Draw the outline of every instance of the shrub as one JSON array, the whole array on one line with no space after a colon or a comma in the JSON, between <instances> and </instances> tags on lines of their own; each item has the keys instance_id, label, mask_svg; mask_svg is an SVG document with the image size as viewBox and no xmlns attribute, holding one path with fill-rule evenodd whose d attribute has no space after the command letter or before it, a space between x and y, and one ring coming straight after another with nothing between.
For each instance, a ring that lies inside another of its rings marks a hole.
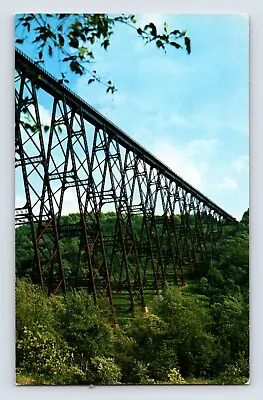
<instances>
[{"instance_id":1,"label":"shrub","mask_svg":"<svg viewBox=\"0 0 263 400\"><path fill-rule=\"evenodd\" d=\"M132 340L133 344L130 354L130 359L132 358L136 360L136 364L132 360L132 371L127 377L130 383L141 383L141 381L152 383L157 380L159 381L167 378L167 369L174 367L177 361L175 351L172 344L167 342L166 338L167 324L158 316L151 313L144 314L133 320L126 326L125 331L126 336ZM147 371L142 370L147 367Z\"/></svg>"},{"instance_id":2,"label":"shrub","mask_svg":"<svg viewBox=\"0 0 263 400\"><path fill-rule=\"evenodd\" d=\"M214 355L214 339L209 330L211 319L208 312L200 300L191 296L186 296L179 291L173 288L168 288L163 295L164 299L155 303L154 308L156 314L161 317L168 327L166 331L166 340L170 343L169 347L172 348L178 359L178 365L183 376L192 376L197 377L207 375L210 371L210 367L213 361Z\"/></svg>"},{"instance_id":3,"label":"shrub","mask_svg":"<svg viewBox=\"0 0 263 400\"><path fill-rule=\"evenodd\" d=\"M59 316L61 333L71 348L74 349L74 355L78 363L82 362L83 358L87 360L95 356L110 356L112 352L113 340L113 330L109 317L111 316L110 312L102 307L101 309L93 304L93 299L84 291L67 296L67 300L64 308L60 311Z\"/></svg>"},{"instance_id":4,"label":"shrub","mask_svg":"<svg viewBox=\"0 0 263 400\"><path fill-rule=\"evenodd\" d=\"M173 384L186 384L186 383L184 379L181 375L178 369L175 368L171 369L168 375L169 380L168 383Z\"/></svg>"},{"instance_id":5,"label":"shrub","mask_svg":"<svg viewBox=\"0 0 263 400\"><path fill-rule=\"evenodd\" d=\"M150 379L149 369L149 365L151 364L146 364L140 361L136 360L133 364L133 365L130 372L131 377L130 377L128 382L125 383L147 384L154 384L155 380L151 378Z\"/></svg>"},{"instance_id":6,"label":"shrub","mask_svg":"<svg viewBox=\"0 0 263 400\"><path fill-rule=\"evenodd\" d=\"M41 375L42 376L55 378L59 380L68 369L68 365L70 365L71 359L71 355L70 350L66 343L64 343L53 333L46 330L42 325L37 325L31 328L24 327L23 334L20 339L17 340L17 366L19 370L23 370L33 374Z\"/></svg>"},{"instance_id":7,"label":"shrub","mask_svg":"<svg viewBox=\"0 0 263 400\"><path fill-rule=\"evenodd\" d=\"M246 358L244 353L241 353L237 362L236 363L227 365L225 371L220 374L218 378L218 382L221 384L244 384L248 382L249 380L249 363L247 358Z\"/></svg>"},{"instance_id":8,"label":"shrub","mask_svg":"<svg viewBox=\"0 0 263 400\"><path fill-rule=\"evenodd\" d=\"M115 362L113 358L101 356L97 356L90 359L90 361L87 365L86 374L87 383L91 384L104 385L113 385L120 384L121 378L121 371L119 366Z\"/></svg>"},{"instance_id":9,"label":"shrub","mask_svg":"<svg viewBox=\"0 0 263 400\"><path fill-rule=\"evenodd\" d=\"M202 277L200 280L200 284L199 282L200 288L200 292L205 295L208 295L209 293L210 287L208 279L206 277Z\"/></svg>"},{"instance_id":10,"label":"shrub","mask_svg":"<svg viewBox=\"0 0 263 400\"><path fill-rule=\"evenodd\" d=\"M240 353L245 354L248 360L249 346L249 333L248 306L243 301L242 295L237 296L224 296L221 302L215 303L212 305L210 311L213 318L212 331L216 339L217 356L214 363L214 370L215 374L225 371L226 365L231 365L239 361Z\"/></svg>"},{"instance_id":11,"label":"shrub","mask_svg":"<svg viewBox=\"0 0 263 400\"><path fill-rule=\"evenodd\" d=\"M55 322L55 315L54 310L63 306L58 297L52 296L48 297L47 294L42 292L41 288L37 285L32 284L29 280L23 279L17 279L16 286L16 327L18 338L21 333L26 326L29 330L36 325L53 326Z\"/></svg>"}]
</instances>

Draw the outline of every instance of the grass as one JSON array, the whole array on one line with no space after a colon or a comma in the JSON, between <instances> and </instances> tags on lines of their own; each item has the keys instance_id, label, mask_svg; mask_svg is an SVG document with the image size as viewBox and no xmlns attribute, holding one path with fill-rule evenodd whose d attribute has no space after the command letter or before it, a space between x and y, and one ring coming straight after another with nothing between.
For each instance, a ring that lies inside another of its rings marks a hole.
<instances>
[{"instance_id":1,"label":"grass","mask_svg":"<svg viewBox=\"0 0 263 400\"><path fill-rule=\"evenodd\" d=\"M129 321L130 319L139 315L142 313L141 296L139 292L134 296L134 301L135 305L134 314L131 313L130 304L130 296L128 290L125 290L116 292L118 291L113 292L113 301L115 308L115 312L118 325L123 325ZM186 277L186 285L178 288L184 296L193 296L200 301L205 305L208 305L208 301L207 297L199 293L200 284L199 283L199 278ZM153 287L153 283L150 282L147 287L144 288L144 298L145 304L149 312L151 312L152 305L154 298L157 294L157 291ZM159 290L159 294L162 294L162 290ZM172 282L169 283L172 284Z\"/></svg>"},{"instance_id":2,"label":"grass","mask_svg":"<svg viewBox=\"0 0 263 400\"><path fill-rule=\"evenodd\" d=\"M40 376L35 376L30 374L18 373L16 375L16 385L30 386L41 385L57 385L45 379ZM183 384L194 385L214 385L219 384L214 380L210 380L202 378L196 378L188 377L190 378L185 378L185 383ZM164 383L160 383L160 385L165 384L163 385L167 385L167 382L162 382Z\"/></svg>"},{"instance_id":3,"label":"grass","mask_svg":"<svg viewBox=\"0 0 263 400\"><path fill-rule=\"evenodd\" d=\"M17 372L16 375L16 385L30 386L41 385L55 385L55 384L41 377L41 375L33 376L35 375Z\"/></svg>"}]
</instances>

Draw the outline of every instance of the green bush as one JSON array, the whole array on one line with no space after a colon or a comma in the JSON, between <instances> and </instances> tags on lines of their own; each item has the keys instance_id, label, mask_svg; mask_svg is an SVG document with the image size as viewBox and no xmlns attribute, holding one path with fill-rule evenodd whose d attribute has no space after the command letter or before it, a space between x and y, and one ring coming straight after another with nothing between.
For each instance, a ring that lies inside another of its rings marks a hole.
<instances>
[{"instance_id":1,"label":"green bush","mask_svg":"<svg viewBox=\"0 0 263 400\"><path fill-rule=\"evenodd\" d=\"M63 304L58 297L52 296L48 297L47 294L42 292L41 288L37 285L32 284L29 280L23 279L17 279L16 286L16 328L18 337L22 332L25 326L29 329L36 325L51 326L55 325L55 320L56 316L55 309L63 308Z\"/></svg>"},{"instance_id":2,"label":"green bush","mask_svg":"<svg viewBox=\"0 0 263 400\"><path fill-rule=\"evenodd\" d=\"M113 385L120 384L121 378L121 371L119 366L115 362L113 358L101 356L97 356L92 358L91 358L89 362L86 367L86 378L88 384L105 385Z\"/></svg>"},{"instance_id":3,"label":"green bush","mask_svg":"<svg viewBox=\"0 0 263 400\"><path fill-rule=\"evenodd\" d=\"M16 356L18 370L27 372L47 378L51 378L59 383L63 380L63 376L67 373L72 360L70 349L64 341L63 343L56 334L46 330L46 328L40 325L35 326L30 328L24 327L23 332L20 339L17 340L17 347Z\"/></svg>"},{"instance_id":4,"label":"green bush","mask_svg":"<svg viewBox=\"0 0 263 400\"><path fill-rule=\"evenodd\" d=\"M208 279L206 277L202 277L200 280L199 284L200 290L201 293L205 295L209 295L210 291L210 285Z\"/></svg>"},{"instance_id":5,"label":"green bush","mask_svg":"<svg viewBox=\"0 0 263 400\"><path fill-rule=\"evenodd\" d=\"M154 307L154 311L168 326L165 336L168 343L172 344L172 348L178 359L178 365L183 376L204 376L210 372L210 367L213 362L214 354L214 339L209 330L211 322L211 318L207 309L202 305L202 301L192 296L185 296L181 291L174 288L168 288L163 295L163 300L155 302ZM171 368L177 366L173 365Z\"/></svg>"},{"instance_id":6,"label":"green bush","mask_svg":"<svg viewBox=\"0 0 263 400\"><path fill-rule=\"evenodd\" d=\"M132 363L132 372L129 373L129 383L140 383L141 381L153 383L156 381L164 381L167 377L167 370L177 365L177 360L176 353L171 340L165 336L169 325L158 316L151 313L147 313L140 316L131 321L125 328L125 334L133 340L132 357L137 360L137 363ZM147 368L147 372L143 373L142 374L143 368ZM134 375L133 372L137 372Z\"/></svg>"},{"instance_id":7,"label":"green bush","mask_svg":"<svg viewBox=\"0 0 263 400\"><path fill-rule=\"evenodd\" d=\"M218 379L218 383L223 384L244 384L249 382L249 362L244 353L239 353L239 355L238 359L236 363L227 365L224 371L219 375Z\"/></svg>"},{"instance_id":8,"label":"green bush","mask_svg":"<svg viewBox=\"0 0 263 400\"><path fill-rule=\"evenodd\" d=\"M152 384L156 383L154 379L150 378L150 374L149 369L150 364L146 364L141 361L135 361L133 362L132 367L130 370L130 376L128 379L127 383L146 384Z\"/></svg>"},{"instance_id":9,"label":"green bush","mask_svg":"<svg viewBox=\"0 0 263 400\"><path fill-rule=\"evenodd\" d=\"M168 383L173 384L186 384L185 380L184 379L181 375L179 371L175 368L172 368L168 374Z\"/></svg>"},{"instance_id":10,"label":"green bush","mask_svg":"<svg viewBox=\"0 0 263 400\"><path fill-rule=\"evenodd\" d=\"M60 331L64 338L72 349L74 350L74 358L80 363L83 359L87 360L95 356L111 356L114 338L113 333L112 323L110 319L111 315L109 310L103 302L101 306L102 307L94 306L93 299L84 291L67 296L67 300L64 307L59 311Z\"/></svg>"},{"instance_id":11,"label":"green bush","mask_svg":"<svg viewBox=\"0 0 263 400\"><path fill-rule=\"evenodd\" d=\"M249 319L248 306L243 301L241 293L239 296L224 296L221 301L211 305L210 312L213 319L213 323L211 327L212 332L215 338L217 355L214 362L214 374L216 375L224 371L226 366L233 363L238 362L240 353L242 352L246 355L246 359L248 359L249 349Z\"/></svg>"}]
</instances>

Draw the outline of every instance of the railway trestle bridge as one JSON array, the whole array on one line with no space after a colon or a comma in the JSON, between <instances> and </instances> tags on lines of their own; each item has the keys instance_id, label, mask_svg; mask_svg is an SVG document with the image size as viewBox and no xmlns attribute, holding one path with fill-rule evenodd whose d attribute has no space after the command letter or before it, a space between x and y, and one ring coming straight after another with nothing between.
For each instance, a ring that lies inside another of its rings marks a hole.
<instances>
[{"instance_id":1,"label":"railway trestle bridge","mask_svg":"<svg viewBox=\"0 0 263 400\"><path fill-rule=\"evenodd\" d=\"M144 291L150 286L157 294L167 281L177 285L184 285L186 272L197 273L200 267L211 260L214 246L220 241L223 226L234 223L235 219L216 204L184 180L119 128L21 52L16 50L15 100L15 153L17 204L15 215L16 225L29 224L34 256L32 276L35 282L55 293L59 290L66 293L69 287L86 287L96 303L101 296L108 299L113 311L115 307L115 296L126 293L132 312L138 300L143 311L147 310ZM78 248L78 254L70 273L65 270L62 249L67 238L73 238ZM111 229L106 229L102 222L102 215L108 211L112 211ZM69 208L78 214L78 221L68 218L66 224L63 215L68 213Z\"/></svg>"}]
</instances>

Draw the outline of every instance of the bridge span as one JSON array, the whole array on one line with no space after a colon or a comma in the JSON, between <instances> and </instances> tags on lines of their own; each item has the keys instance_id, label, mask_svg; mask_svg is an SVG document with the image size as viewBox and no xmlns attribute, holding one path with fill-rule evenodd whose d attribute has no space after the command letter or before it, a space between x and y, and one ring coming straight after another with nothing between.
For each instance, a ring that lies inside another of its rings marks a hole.
<instances>
[{"instance_id":1,"label":"bridge span","mask_svg":"<svg viewBox=\"0 0 263 400\"><path fill-rule=\"evenodd\" d=\"M146 311L145 290L150 287L157 293L169 282L178 285L185 285L185 273L198 273L211 259L214 248L221 238L223 226L237 222L233 217L177 174L95 109L17 49L15 55L16 74L15 78L16 98L15 121L15 159L17 182L16 188L20 203L16 206L15 217L16 225L29 224L34 254L32 276L35 281L55 294L59 289L66 293L69 287L85 287L92 295L95 303L102 297L107 297L114 313L116 308L115 300L117 295L127 295L132 313L137 303ZM72 262L71 271L66 271L63 253L67 238L73 238L78 247L78 258ZM77 221L63 218L70 208L79 215ZM112 211L110 228L106 228L102 216L108 211Z\"/></svg>"}]
</instances>

